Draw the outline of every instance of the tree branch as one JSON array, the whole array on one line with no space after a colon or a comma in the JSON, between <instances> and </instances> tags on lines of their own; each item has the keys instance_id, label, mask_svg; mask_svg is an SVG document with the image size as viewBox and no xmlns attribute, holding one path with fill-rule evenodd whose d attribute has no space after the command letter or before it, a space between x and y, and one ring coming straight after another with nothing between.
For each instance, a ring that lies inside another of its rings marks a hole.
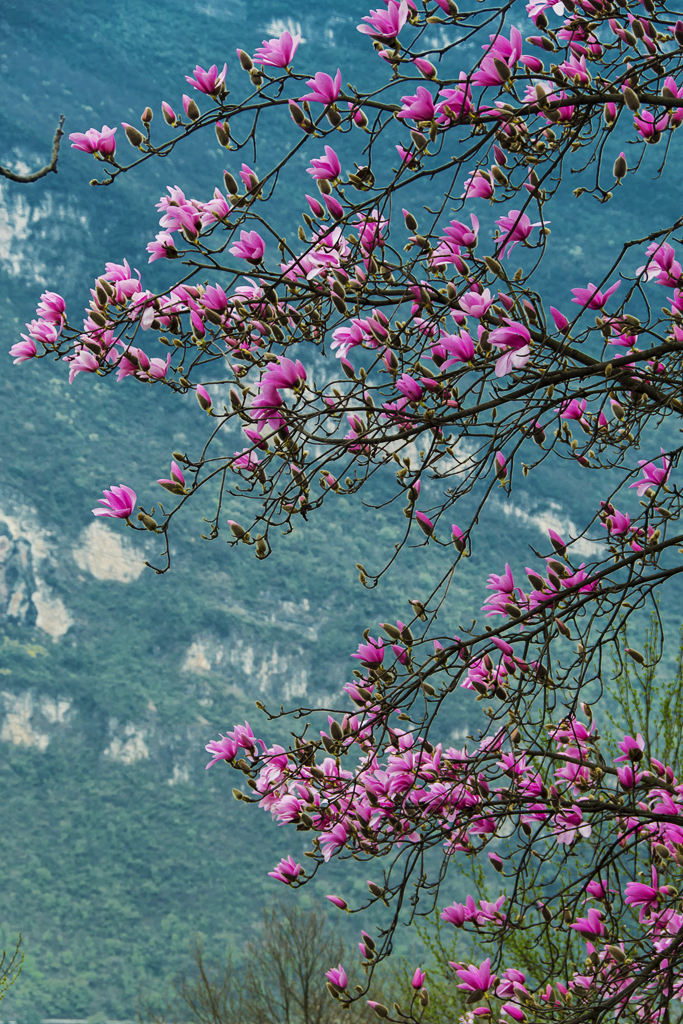
<instances>
[{"instance_id":1,"label":"tree branch","mask_svg":"<svg viewBox=\"0 0 683 1024\"><path fill-rule=\"evenodd\" d=\"M32 183L52 172L57 173L57 164L61 139L64 133L63 126L65 119L65 115L60 115L59 120L54 136L50 163L38 170L27 174L19 174L12 171L0 164L0 174L12 181L20 183Z\"/></svg>"}]
</instances>

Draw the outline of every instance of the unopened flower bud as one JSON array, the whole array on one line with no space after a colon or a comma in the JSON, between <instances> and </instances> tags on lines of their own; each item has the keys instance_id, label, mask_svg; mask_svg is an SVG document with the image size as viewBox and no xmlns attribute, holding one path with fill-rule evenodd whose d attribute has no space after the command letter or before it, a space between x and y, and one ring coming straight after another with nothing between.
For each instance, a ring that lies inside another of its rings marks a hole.
<instances>
[{"instance_id":1,"label":"unopened flower bud","mask_svg":"<svg viewBox=\"0 0 683 1024\"><path fill-rule=\"evenodd\" d=\"M200 384L196 388L196 395L198 403L204 411L209 411L212 406L212 400L210 395L206 388Z\"/></svg>"},{"instance_id":2,"label":"unopened flower bud","mask_svg":"<svg viewBox=\"0 0 683 1024\"><path fill-rule=\"evenodd\" d=\"M148 125L150 124L153 118L153 112L150 106L146 106L141 116L141 120L143 124Z\"/></svg>"},{"instance_id":3,"label":"unopened flower bud","mask_svg":"<svg viewBox=\"0 0 683 1024\"><path fill-rule=\"evenodd\" d=\"M253 67L253 62L249 54L242 50L238 48L237 52L240 63L242 67L246 72L250 72Z\"/></svg>"},{"instance_id":4,"label":"unopened flower bud","mask_svg":"<svg viewBox=\"0 0 683 1024\"><path fill-rule=\"evenodd\" d=\"M230 520L228 521L230 528L231 532L236 539L239 540L243 539L246 535L247 531L235 521Z\"/></svg>"},{"instance_id":5,"label":"unopened flower bud","mask_svg":"<svg viewBox=\"0 0 683 1024\"><path fill-rule=\"evenodd\" d=\"M143 134L135 127L127 123L122 122L126 136L130 144L135 148L139 148L144 139Z\"/></svg>"},{"instance_id":6,"label":"unopened flower bud","mask_svg":"<svg viewBox=\"0 0 683 1024\"><path fill-rule=\"evenodd\" d=\"M151 532L156 532L158 528L158 525L154 518L140 511L137 515L137 519L142 523L145 528Z\"/></svg>"},{"instance_id":7,"label":"unopened flower bud","mask_svg":"<svg viewBox=\"0 0 683 1024\"><path fill-rule=\"evenodd\" d=\"M493 57L493 62L496 70L502 82L504 83L508 81L511 75L510 67L505 61L497 57Z\"/></svg>"},{"instance_id":8,"label":"unopened flower bud","mask_svg":"<svg viewBox=\"0 0 683 1024\"><path fill-rule=\"evenodd\" d=\"M215 131L218 141L221 146L228 147L230 142L230 130L227 122L217 121L215 125Z\"/></svg>"},{"instance_id":9,"label":"unopened flower bud","mask_svg":"<svg viewBox=\"0 0 683 1024\"><path fill-rule=\"evenodd\" d=\"M640 106L640 101L635 91L628 86L623 89L623 96L625 104L631 111L636 112Z\"/></svg>"},{"instance_id":10,"label":"unopened flower bud","mask_svg":"<svg viewBox=\"0 0 683 1024\"><path fill-rule=\"evenodd\" d=\"M626 175L628 169L625 155L622 151L615 161L613 168L614 177L619 181Z\"/></svg>"},{"instance_id":11,"label":"unopened flower bud","mask_svg":"<svg viewBox=\"0 0 683 1024\"><path fill-rule=\"evenodd\" d=\"M166 101L162 101L162 112L164 119L166 123L172 126L176 124L177 120L176 114L173 109Z\"/></svg>"},{"instance_id":12,"label":"unopened flower bud","mask_svg":"<svg viewBox=\"0 0 683 1024\"><path fill-rule=\"evenodd\" d=\"M289 104L288 103L290 115L296 124L301 127L306 120L306 115L300 106L290 99Z\"/></svg>"},{"instance_id":13,"label":"unopened flower bud","mask_svg":"<svg viewBox=\"0 0 683 1024\"><path fill-rule=\"evenodd\" d=\"M224 171L224 181L226 189L229 195L233 196L238 194L239 190L239 187L233 175L228 171Z\"/></svg>"},{"instance_id":14,"label":"unopened flower bud","mask_svg":"<svg viewBox=\"0 0 683 1024\"><path fill-rule=\"evenodd\" d=\"M194 99L189 98L187 103L185 105L185 111L190 120L194 121L200 118L200 111Z\"/></svg>"}]
</instances>

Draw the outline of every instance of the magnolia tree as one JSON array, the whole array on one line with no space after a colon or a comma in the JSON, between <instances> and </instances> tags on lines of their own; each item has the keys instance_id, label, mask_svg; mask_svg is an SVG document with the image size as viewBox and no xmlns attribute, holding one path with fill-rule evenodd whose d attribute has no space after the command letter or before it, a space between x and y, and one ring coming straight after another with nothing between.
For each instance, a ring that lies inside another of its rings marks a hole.
<instances>
[{"instance_id":1,"label":"magnolia tree","mask_svg":"<svg viewBox=\"0 0 683 1024\"><path fill-rule=\"evenodd\" d=\"M683 23L659 0L578 0L457 6L450 0L388 0L358 24L357 61L371 87L347 82L348 69L318 68L289 31L224 66L195 67L181 102L163 100L160 128L146 106L138 124L71 134L73 146L94 158L103 185L204 130L207 145L224 147L228 170L212 195L193 199L175 185L159 200L160 232L147 246L150 261L166 261L174 283L157 292L127 263L108 263L91 290L84 320L68 316L61 296L46 291L24 336L11 350L16 362L51 356L64 361L68 374L124 377L198 399L196 452L173 452L162 496L138 505L133 480L108 487L93 513L157 535L165 549L156 569L167 569L172 521L200 490L212 499L209 535L249 546L260 560L329 501L356 502L375 475L391 483L394 499L383 506L397 540L386 561L400 560L406 543L439 547L440 578L412 604L411 619L371 623L353 656L358 666L324 732L293 734L289 750L243 724L208 744L211 765L224 760L247 784L234 792L311 838L304 865L289 855L270 874L290 888L303 886L333 858L370 862L367 904L385 903L386 927L361 937L361 959L367 974L387 954L397 925L437 906L445 923L476 936L489 954L479 963L452 961L453 982L469 1006L461 1020L669 1022L683 997L683 908L677 887L683 863L683 784L634 731L611 746L599 737L591 711L614 656L643 663L645 655L618 642L625 621L680 572L682 499L671 421L683 413L683 273L673 242L683 220L664 222L640 239L621 239L600 273L581 269L547 295L552 213L572 171L586 202L610 202L616 227L621 182L662 169L683 118ZM436 613L465 556L479 544L478 519L495 492L529 488L540 465L560 459L574 467L591 509L578 537L552 530L523 577L496 563L482 586L482 618L456 636L444 634ZM491 902L479 890L454 903L446 873L478 858L500 872L503 895ZM443 712L461 687L480 717L477 734L457 750L443 733ZM371 1005L381 1018L419 1021L428 1001L425 973L416 967L410 1001ZM341 964L328 971L329 990L343 1005L362 994ZM535 955L532 971L516 959L520 935ZM373 587L378 578L360 565L360 583ZM337 908L352 910L341 892L328 897ZM587 534L602 536L583 562ZM228 518L238 496L241 523Z\"/></svg>"}]
</instances>

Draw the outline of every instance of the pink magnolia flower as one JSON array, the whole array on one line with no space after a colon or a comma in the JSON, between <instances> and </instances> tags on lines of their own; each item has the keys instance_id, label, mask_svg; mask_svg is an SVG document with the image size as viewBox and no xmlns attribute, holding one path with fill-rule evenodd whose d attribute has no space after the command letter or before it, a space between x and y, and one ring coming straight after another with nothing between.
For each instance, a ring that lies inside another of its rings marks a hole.
<instances>
[{"instance_id":1,"label":"pink magnolia flower","mask_svg":"<svg viewBox=\"0 0 683 1024\"><path fill-rule=\"evenodd\" d=\"M129 518L136 504L136 493L129 487L125 485L112 485L111 489L102 491L104 496L98 502L104 507L91 510L94 516L118 518Z\"/></svg>"},{"instance_id":2,"label":"pink magnolia flower","mask_svg":"<svg viewBox=\"0 0 683 1024\"><path fill-rule=\"evenodd\" d=\"M232 734L225 736L221 734L220 740L211 741L205 747L206 751L213 755L212 759L205 767L207 769L220 760L231 761L237 753L239 745Z\"/></svg>"},{"instance_id":3,"label":"pink magnolia flower","mask_svg":"<svg viewBox=\"0 0 683 1024\"><path fill-rule=\"evenodd\" d=\"M341 165L338 157L334 149L331 146L325 145L325 157L315 158L311 161L311 167L307 168L307 172L316 180L332 180L338 177L341 173Z\"/></svg>"},{"instance_id":4,"label":"pink magnolia flower","mask_svg":"<svg viewBox=\"0 0 683 1024\"><path fill-rule=\"evenodd\" d=\"M99 368L99 361L96 355L89 349L84 346L76 349L71 355L65 357L69 365L69 383L72 383L78 373L85 372L91 373L96 372ZM118 379L122 379L119 375Z\"/></svg>"},{"instance_id":5,"label":"pink magnolia flower","mask_svg":"<svg viewBox=\"0 0 683 1024\"><path fill-rule=\"evenodd\" d=\"M445 921L448 925L455 925L458 929L467 922L474 920L477 911L476 904L472 896L468 896L464 903L453 903L441 910L441 921Z\"/></svg>"},{"instance_id":6,"label":"pink magnolia flower","mask_svg":"<svg viewBox=\"0 0 683 1024\"><path fill-rule=\"evenodd\" d=\"M418 967L414 972L411 980L411 984L412 988L416 990L420 990L424 985L426 978L426 973L422 969Z\"/></svg>"},{"instance_id":7,"label":"pink magnolia flower","mask_svg":"<svg viewBox=\"0 0 683 1024\"><path fill-rule=\"evenodd\" d=\"M495 982L495 976L491 972L491 965L490 958L487 958L478 966L471 964L467 967L454 963L449 962L449 965L454 968L457 976L461 979L461 983L456 987L470 993L483 993L489 990Z\"/></svg>"},{"instance_id":8,"label":"pink magnolia flower","mask_svg":"<svg viewBox=\"0 0 683 1024\"><path fill-rule=\"evenodd\" d=\"M156 233L155 240L147 244L146 251L150 253L148 261L150 263L163 258L173 259L179 255L175 245L175 240L172 234L166 231Z\"/></svg>"},{"instance_id":9,"label":"pink magnolia flower","mask_svg":"<svg viewBox=\"0 0 683 1024\"><path fill-rule=\"evenodd\" d=\"M642 110L634 115L634 125L638 133L646 142L655 143L661 138L661 132L665 130L668 124L669 118L668 113L657 119L650 110Z\"/></svg>"},{"instance_id":10,"label":"pink magnolia flower","mask_svg":"<svg viewBox=\"0 0 683 1024\"><path fill-rule=\"evenodd\" d=\"M104 125L100 131L93 128L88 129L85 133L73 133L68 136L72 144L72 148L91 154L98 153L104 157L114 155L116 144L114 136L117 129Z\"/></svg>"},{"instance_id":11,"label":"pink magnolia flower","mask_svg":"<svg viewBox=\"0 0 683 1024\"><path fill-rule=\"evenodd\" d=\"M290 885L303 871L302 865L294 861L293 857L290 855L286 858L281 859L275 869L268 873L269 877L281 881L285 884Z\"/></svg>"},{"instance_id":12,"label":"pink magnolia flower","mask_svg":"<svg viewBox=\"0 0 683 1024\"><path fill-rule=\"evenodd\" d=\"M479 319L484 315L493 303L493 298L489 289L487 288L480 292L473 290L466 293L460 297L459 302L460 309L469 316Z\"/></svg>"},{"instance_id":13,"label":"pink magnolia flower","mask_svg":"<svg viewBox=\"0 0 683 1024\"><path fill-rule=\"evenodd\" d=\"M664 286L675 287L679 284L683 275L683 270L680 263L675 259L675 250L670 244L653 242L648 248L646 252L649 259L647 263L636 270L637 274L644 274L645 280L649 281L655 279Z\"/></svg>"},{"instance_id":14,"label":"pink magnolia flower","mask_svg":"<svg viewBox=\"0 0 683 1024\"><path fill-rule=\"evenodd\" d=\"M558 330L564 333L569 326L569 322L566 316L559 311L556 307L550 306L550 310L554 323Z\"/></svg>"},{"instance_id":15,"label":"pink magnolia flower","mask_svg":"<svg viewBox=\"0 0 683 1024\"><path fill-rule=\"evenodd\" d=\"M571 301L585 308L596 310L601 309L606 303L609 297L619 288L621 281L617 282L602 292L591 282L584 288L575 288L571 290L574 297Z\"/></svg>"},{"instance_id":16,"label":"pink magnolia flower","mask_svg":"<svg viewBox=\"0 0 683 1024\"><path fill-rule=\"evenodd\" d=\"M246 231L242 230L240 233L240 240L232 245L229 250L232 255L245 259L250 263L257 264L262 261L265 250L265 243L263 239L257 231Z\"/></svg>"},{"instance_id":17,"label":"pink magnolia flower","mask_svg":"<svg viewBox=\"0 0 683 1024\"><path fill-rule=\"evenodd\" d=\"M461 198L476 198L491 199L494 194L494 186L488 173L478 169L465 180L465 189Z\"/></svg>"},{"instance_id":18,"label":"pink magnolia flower","mask_svg":"<svg viewBox=\"0 0 683 1024\"><path fill-rule=\"evenodd\" d=\"M509 40L501 35L490 35L490 44L484 44L482 47L486 52L477 70L472 76L472 84L481 86L500 85L504 83L510 75L505 73L505 67L511 69L521 56L522 38L520 31L516 28L512 27Z\"/></svg>"},{"instance_id":19,"label":"pink magnolia flower","mask_svg":"<svg viewBox=\"0 0 683 1024\"><path fill-rule=\"evenodd\" d=\"M595 908L590 908L587 913L586 917L579 918L573 923L568 926L572 929L575 930L585 937L596 936L603 936L605 933L605 925L602 919L602 912Z\"/></svg>"},{"instance_id":20,"label":"pink magnolia flower","mask_svg":"<svg viewBox=\"0 0 683 1024\"><path fill-rule=\"evenodd\" d=\"M328 862L334 854L344 846L349 836L348 828L344 822L338 822L333 828L323 834L319 838L320 845L323 855L323 859Z\"/></svg>"},{"instance_id":21,"label":"pink magnolia flower","mask_svg":"<svg viewBox=\"0 0 683 1024\"><path fill-rule=\"evenodd\" d=\"M532 223L527 215L517 210L511 209L509 213L500 218L496 222L501 234L497 244L497 254L502 257L509 254L518 242L526 240L534 228L542 226L540 222Z\"/></svg>"},{"instance_id":22,"label":"pink magnolia flower","mask_svg":"<svg viewBox=\"0 0 683 1024\"><path fill-rule=\"evenodd\" d=\"M471 248L475 247L477 243L479 227L479 220L474 214L470 214L470 226L464 223L456 220L451 221L444 231L444 237L456 245Z\"/></svg>"},{"instance_id":23,"label":"pink magnolia flower","mask_svg":"<svg viewBox=\"0 0 683 1024\"><path fill-rule=\"evenodd\" d=\"M521 324L506 317L505 322L507 326L500 327L491 332L489 340L493 345L504 350L501 356L496 360L495 375L501 377L526 365L530 357L530 335L528 330Z\"/></svg>"},{"instance_id":24,"label":"pink magnolia flower","mask_svg":"<svg viewBox=\"0 0 683 1024\"><path fill-rule=\"evenodd\" d=\"M160 485L172 493L176 493L181 494L185 492L185 476L175 460L171 461L171 471L170 478L163 478L156 480Z\"/></svg>"},{"instance_id":25,"label":"pink magnolia flower","mask_svg":"<svg viewBox=\"0 0 683 1024\"><path fill-rule=\"evenodd\" d=\"M526 10L530 18L536 23L537 18L540 13L550 9L557 15L562 16L565 11L564 3L559 0L533 0L526 4Z\"/></svg>"},{"instance_id":26,"label":"pink magnolia flower","mask_svg":"<svg viewBox=\"0 0 683 1024\"><path fill-rule=\"evenodd\" d=\"M333 968L327 971L325 976L332 985L340 989L344 989L347 987L348 981L347 975L342 965L340 963L337 968Z\"/></svg>"},{"instance_id":27,"label":"pink magnolia flower","mask_svg":"<svg viewBox=\"0 0 683 1024\"><path fill-rule=\"evenodd\" d=\"M415 160L414 154L399 144L395 146L400 158L401 162L402 163L408 166L414 165L416 161Z\"/></svg>"},{"instance_id":28,"label":"pink magnolia flower","mask_svg":"<svg viewBox=\"0 0 683 1024\"><path fill-rule=\"evenodd\" d=\"M357 30L374 38L385 41L391 41L395 39L407 21L408 15L408 0L388 0L387 9L374 9L368 15L363 17L362 21L368 23L358 25Z\"/></svg>"},{"instance_id":29,"label":"pink magnolia flower","mask_svg":"<svg viewBox=\"0 0 683 1024\"><path fill-rule=\"evenodd\" d=\"M435 110L433 97L427 88L423 86L418 86L415 95L401 96L402 110L395 115L400 119L409 119L417 121L430 121L434 118Z\"/></svg>"},{"instance_id":30,"label":"pink magnolia flower","mask_svg":"<svg viewBox=\"0 0 683 1024\"><path fill-rule=\"evenodd\" d=\"M580 422L584 422L584 416L587 406L587 400L572 399L559 407L557 411L561 419L570 420L575 420Z\"/></svg>"},{"instance_id":31,"label":"pink magnolia flower","mask_svg":"<svg viewBox=\"0 0 683 1024\"><path fill-rule=\"evenodd\" d=\"M501 1012L510 1016L514 1020L520 1022L524 1021L526 1016L524 1012L518 1004L509 1001L501 1005Z\"/></svg>"},{"instance_id":32,"label":"pink magnolia flower","mask_svg":"<svg viewBox=\"0 0 683 1024\"><path fill-rule=\"evenodd\" d=\"M423 389L421 385L412 377L408 374L404 373L396 383L397 390L412 402L417 402L422 397Z\"/></svg>"},{"instance_id":33,"label":"pink magnolia flower","mask_svg":"<svg viewBox=\"0 0 683 1024\"><path fill-rule=\"evenodd\" d=\"M357 651L350 657L358 659L366 666L371 667L382 663L384 656L384 648L382 638L376 639L368 635L366 644L360 644Z\"/></svg>"},{"instance_id":34,"label":"pink magnolia flower","mask_svg":"<svg viewBox=\"0 0 683 1024\"><path fill-rule=\"evenodd\" d=\"M25 339L16 343L10 348L10 354L13 358L14 365L30 359L36 356L37 350L36 343L33 338L26 336L21 336Z\"/></svg>"},{"instance_id":35,"label":"pink magnolia flower","mask_svg":"<svg viewBox=\"0 0 683 1024\"><path fill-rule=\"evenodd\" d=\"M662 891L658 886L658 876L654 865L651 870L652 885L648 885L644 883L633 882L628 883L625 890L625 901L629 906L642 906L639 917L641 923L651 912L657 908L659 897Z\"/></svg>"},{"instance_id":36,"label":"pink magnolia flower","mask_svg":"<svg viewBox=\"0 0 683 1024\"><path fill-rule=\"evenodd\" d=\"M435 118L438 123L446 126L453 122L457 122L469 113L472 108L471 95L471 89L465 72L459 72L460 84L455 88L445 88L440 90L437 97L438 101L435 107Z\"/></svg>"},{"instance_id":37,"label":"pink magnolia flower","mask_svg":"<svg viewBox=\"0 0 683 1024\"><path fill-rule=\"evenodd\" d=\"M642 758L645 747L645 742L642 734L638 733L635 738L629 735L624 736L624 738L617 744L622 753L619 757L614 758L614 762L621 762L626 761L639 762Z\"/></svg>"},{"instance_id":38,"label":"pink magnolia flower","mask_svg":"<svg viewBox=\"0 0 683 1024\"><path fill-rule=\"evenodd\" d=\"M301 97L301 101L317 102L327 105L334 103L339 97L341 90L341 72L338 68L333 80L329 74L322 72L317 72L312 79L307 80L306 85L313 91Z\"/></svg>"},{"instance_id":39,"label":"pink magnolia flower","mask_svg":"<svg viewBox=\"0 0 683 1024\"><path fill-rule=\"evenodd\" d=\"M65 300L58 293L47 291L41 294L39 303L36 310L37 315L43 320L51 324L58 326L62 324L65 318Z\"/></svg>"},{"instance_id":40,"label":"pink magnolia flower","mask_svg":"<svg viewBox=\"0 0 683 1024\"><path fill-rule=\"evenodd\" d=\"M672 98L683 99L683 86L678 87L673 76L668 76L665 80L663 88L664 95L670 94ZM683 121L683 108L679 107L678 109L672 109L669 114L671 122L674 126L679 126Z\"/></svg>"},{"instance_id":41,"label":"pink magnolia flower","mask_svg":"<svg viewBox=\"0 0 683 1024\"><path fill-rule=\"evenodd\" d=\"M302 37L298 34L293 35L288 31L284 31L279 37L263 41L261 47L254 52L253 59L254 63L276 67L287 67L291 61L297 49Z\"/></svg>"},{"instance_id":42,"label":"pink magnolia flower","mask_svg":"<svg viewBox=\"0 0 683 1024\"><path fill-rule=\"evenodd\" d=\"M646 490L651 487L657 488L666 483L670 473L671 462L665 455L664 450L660 449L662 456L661 467L656 466L654 462L648 462L644 460L639 460L639 465L644 473L643 478L630 485L631 488L636 488L636 492L639 497L645 494Z\"/></svg>"},{"instance_id":43,"label":"pink magnolia flower","mask_svg":"<svg viewBox=\"0 0 683 1024\"><path fill-rule=\"evenodd\" d=\"M213 64L208 70L204 70L200 65L196 65L192 76L186 76L186 81L196 89L208 95L213 95L220 90L224 83L227 71L227 66L225 63L222 70L219 74L217 65Z\"/></svg>"},{"instance_id":44,"label":"pink magnolia flower","mask_svg":"<svg viewBox=\"0 0 683 1024\"><path fill-rule=\"evenodd\" d=\"M333 905L339 909L346 910L347 908L347 902L342 898L338 896L334 895L327 895L326 899L330 901Z\"/></svg>"}]
</instances>

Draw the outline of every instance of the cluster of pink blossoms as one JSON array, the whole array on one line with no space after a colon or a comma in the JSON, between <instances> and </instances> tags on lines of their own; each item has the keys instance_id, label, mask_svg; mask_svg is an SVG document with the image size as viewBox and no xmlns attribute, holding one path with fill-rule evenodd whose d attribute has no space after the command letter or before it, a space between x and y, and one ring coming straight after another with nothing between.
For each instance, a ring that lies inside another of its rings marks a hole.
<instances>
[{"instance_id":1,"label":"cluster of pink blossoms","mask_svg":"<svg viewBox=\"0 0 683 1024\"><path fill-rule=\"evenodd\" d=\"M415 0L388 0L356 26L396 75L400 98L385 107L343 91L341 70L290 78L301 37L286 31L238 59L257 91L271 84L309 149L300 175L306 225L275 261L252 205L268 191L247 163L206 201L189 198L178 185L159 200L160 231L147 248L150 262L221 250L238 260L216 284L179 284L162 295L147 289L128 263L108 264L92 290L82 329L68 329L63 299L49 291L11 354L18 363L52 351L64 356L70 374L115 372L116 378L193 390L208 415L229 420L228 399L249 445L226 460L227 469L267 484L272 463L296 483L306 478L304 445L295 457L298 414L310 411L361 465L391 450L392 438L424 433L435 446L471 388L504 390L547 369L538 355L548 338L565 353L576 323L596 320L621 388L644 384L646 396L663 364L640 360L634 318L605 312L621 281L589 283L571 289L574 322L551 305L549 318L514 285L498 290L510 257L532 247L542 256L545 192L536 170L539 150L569 136L597 87L612 90L599 112L610 129L628 109L636 140L655 145L683 124L683 85L668 75L658 96L647 93L625 62L614 82L603 76L602 58L613 50L660 59L662 43L683 45L683 24L669 19L659 33L648 11L607 10L600 0L531 0L526 10L539 34L528 36L507 21L490 35L475 66L442 82L445 51L416 56L403 41L422 16ZM547 724L548 746L526 742L513 720L458 749L410 720L416 686L428 702L439 691L414 670L419 653L409 626L399 620L358 644L356 678L344 688L354 708L329 724L305 757L258 739L246 722L207 746L212 765L223 759L247 775L257 801L277 821L311 833L313 859L400 853L431 843L449 857L482 853L504 876L516 872L505 839L562 857L592 837L614 850L614 864L604 878L598 871L568 906L539 905L541 918L565 931L570 948L586 956L586 968L533 993L526 975L515 967L452 962L458 988L474 1005L470 1018L524 1021L533 1005L561 1015L587 991L599 990L618 1016L629 1006L649 1024L661 1024L649 994L683 995L668 959L683 941L680 899L667 877L683 857L683 789L671 768L646 755L642 736L624 736L611 762L599 756L596 726L573 707ZM558 616L601 593L604 565L572 564L562 537L550 531L555 555L528 569L523 587L509 565L488 577L483 614L497 624L475 642L435 641L423 666L448 668L452 679L490 710L524 684L553 688L544 657L529 654L541 629L573 640L572 629ZM447 151L476 123L492 140L455 186L463 198L506 202L484 257L479 217L435 215L427 238L406 209L397 230L388 198L413 173L430 172L429 156ZM651 556L658 543L673 457L662 450L661 461L642 460L630 486L648 509L641 528L611 500L602 502L599 520L607 532L610 557ZM355 144L379 109L397 135L400 167L381 199L357 200L375 181L369 165L349 173L345 152L328 144L324 118ZM541 445L547 430L582 430L599 446L625 415L616 388L599 408L581 392L562 394L523 427ZM683 274L673 244L652 240L637 276L670 289L662 346L683 344ZM471 895L442 909L443 921L495 937L510 925L504 896L492 901ZM304 340L324 345L331 312L329 349L337 355L331 381L318 390L297 355L298 329L311 311L300 296L322 300ZM208 98L219 144L230 146L225 99L228 67L214 64L185 77L196 93ZM439 516L416 506L427 490L409 460L401 471L406 515L430 543L443 543ZM240 390L218 398L222 384L188 383L174 345L226 364ZM117 169L115 127L72 134L72 146ZM138 499L131 487L119 483L105 491L93 515L130 520ZM508 487L517 452L496 434L480 466ZM196 101L183 94L184 122L164 100L161 107L166 124L185 132L202 117ZM290 855L269 874L286 885L301 885L309 875ZM192 487L175 458L161 488L184 499ZM414 256L397 289L393 263L406 236ZM153 356L148 339L163 330L174 336L173 348ZM349 979L341 963L326 974L337 995L345 992ZM470 538L454 523L447 538L462 555ZM122 122L129 143L150 155L142 133ZM357 386L350 406L339 385L338 368ZM614 165L617 183L629 172L623 152ZM363 933L360 953L370 962L375 944ZM386 694L405 677L405 686L392 708ZM435 0L441 14L458 16L451 0ZM240 277L244 263L258 268L259 281ZM339 480L324 469L324 487L340 491ZM425 974L417 967L410 985L422 992ZM366 287L373 298L348 313ZM372 898L383 898L383 887L369 883ZM201 248L214 233L224 245ZM227 520L237 540L247 531ZM532 223L528 205L538 207L540 219Z\"/></svg>"}]
</instances>

